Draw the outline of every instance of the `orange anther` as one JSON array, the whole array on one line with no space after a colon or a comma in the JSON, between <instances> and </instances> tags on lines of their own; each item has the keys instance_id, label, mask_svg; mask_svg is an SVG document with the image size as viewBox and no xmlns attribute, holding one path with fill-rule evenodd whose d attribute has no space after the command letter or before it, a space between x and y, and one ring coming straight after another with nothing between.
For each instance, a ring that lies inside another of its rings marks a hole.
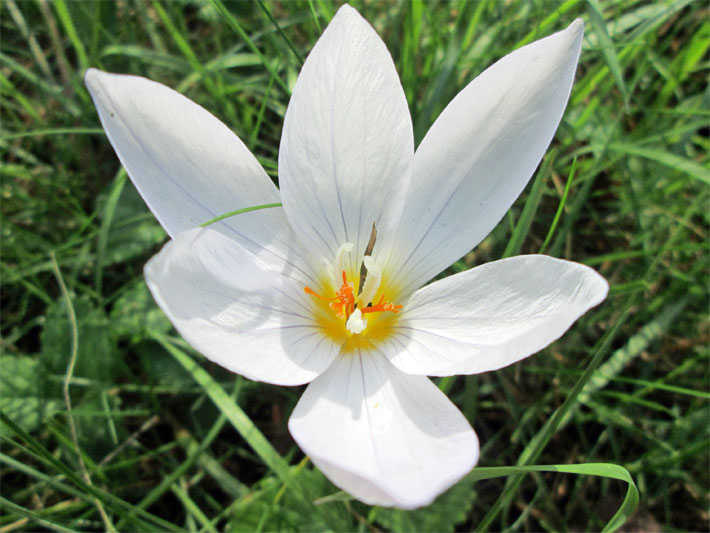
<instances>
[{"instance_id":1,"label":"orange anther","mask_svg":"<svg viewBox=\"0 0 710 533\"><path fill-rule=\"evenodd\" d=\"M356 299L354 291L354 286L352 282L348 282L346 272L342 270L342 285L336 290L335 297L328 298L314 291L308 286L304 287L304 291L308 294L329 302L328 306L335 314L339 318L347 319L354 312L356 305ZM404 307L401 305L395 305L384 300L384 295L381 296L377 304L364 307L360 309L363 314L378 312L388 312L397 313Z\"/></svg>"},{"instance_id":2,"label":"orange anther","mask_svg":"<svg viewBox=\"0 0 710 533\"><path fill-rule=\"evenodd\" d=\"M362 314L377 312L388 312L397 313L404 307L401 305L395 305L389 302L382 304L378 304L367 307L361 309Z\"/></svg>"}]
</instances>

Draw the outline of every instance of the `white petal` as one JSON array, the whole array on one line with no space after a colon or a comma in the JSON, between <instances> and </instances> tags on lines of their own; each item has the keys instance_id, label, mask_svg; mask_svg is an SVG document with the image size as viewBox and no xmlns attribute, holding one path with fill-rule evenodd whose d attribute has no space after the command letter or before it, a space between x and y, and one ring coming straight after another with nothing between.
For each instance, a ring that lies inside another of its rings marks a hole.
<instances>
[{"instance_id":1,"label":"white petal","mask_svg":"<svg viewBox=\"0 0 710 533\"><path fill-rule=\"evenodd\" d=\"M520 360L542 349L560 337L581 315L604 300L608 291L607 281L590 268L580 264L540 255L519 256L489 263L433 283L414 293L402 311L397 334L380 347L394 365L406 373L436 375L472 374L498 369Z\"/></svg>"},{"instance_id":2,"label":"white petal","mask_svg":"<svg viewBox=\"0 0 710 533\"><path fill-rule=\"evenodd\" d=\"M145 267L146 281L156 301L185 339L206 357L228 369L251 379L284 385L305 384L325 370L339 351L339 347L320 333L314 325L311 314L312 303L302 289L313 281L305 277L300 269L296 251L291 251L284 260L265 248L255 253L250 242L249 247L209 226L184 232L168 243Z\"/></svg>"},{"instance_id":3,"label":"white petal","mask_svg":"<svg viewBox=\"0 0 710 533\"><path fill-rule=\"evenodd\" d=\"M223 123L200 106L168 87L141 77L105 73L90 68L85 74L85 81L98 111L101 122L121 162L145 201L171 237L220 215L240 208L281 201L278 191L249 150ZM277 219L283 217L280 209L274 209L241 229L250 235L268 237L259 222L265 217ZM228 219L224 224L232 224L235 219Z\"/></svg>"},{"instance_id":4,"label":"white petal","mask_svg":"<svg viewBox=\"0 0 710 533\"><path fill-rule=\"evenodd\" d=\"M542 158L560 122L571 88L582 42L583 23L578 19L565 30L521 48L505 57L486 70L457 95L436 121L416 151L411 184L404 208L395 251L388 266L411 286L417 288L473 248L492 230L522 191Z\"/></svg>"},{"instance_id":5,"label":"white petal","mask_svg":"<svg viewBox=\"0 0 710 533\"><path fill-rule=\"evenodd\" d=\"M477 463L479 448L477 437L464 417L440 390L423 376L408 376L398 371L380 354L351 353L339 356L330 368L310 384L297 405L289 422L289 430L300 447L334 484L368 504L412 508L427 505L469 471Z\"/></svg>"},{"instance_id":6,"label":"white petal","mask_svg":"<svg viewBox=\"0 0 710 533\"><path fill-rule=\"evenodd\" d=\"M343 5L309 54L297 81L285 117L279 156L279 180L285 211L297 234L314 252L331 261L340 245L349 241L355 245L354 253L347 258L349 272L359 271L359 264L369 239L373 222L381 229L383 209L401 187L413 155L413 134L407 103L392 60L384 44L369 24L351 7Z\"/></svg>"}]
</instances>

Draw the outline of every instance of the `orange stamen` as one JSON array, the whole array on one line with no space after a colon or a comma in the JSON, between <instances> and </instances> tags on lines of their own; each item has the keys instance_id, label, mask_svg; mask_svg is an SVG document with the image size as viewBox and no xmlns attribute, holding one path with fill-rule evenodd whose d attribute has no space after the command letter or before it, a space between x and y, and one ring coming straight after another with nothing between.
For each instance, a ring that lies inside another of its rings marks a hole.
<instances>
[{"instance_id":1,"label":"orange stamen","mask_svg":"<svg viewBox=\"0 0 710 533\"><path fill-rule=\"evenodd\" d=\"M360 309L362 314L376 312L388 312L397 313L404 307L401 305L395 305L389 302L385 302L387 303L374 305Z\"/></svg>"},{"instance_id":2,"label":"orange stamen","mask_svg":"<svg viewBox=\"0 0 710 533\"><path fill-rule=\"evenodd\" d=\"M309 287L304 287L304 291L309 294L323 300L330 301L329 306L336 314L340 318L348 318L355 308L355 297L353 284L347 281L346 271L342 271L342 275L343 283L340 288L336 291L336 296L333 298L327 298L317 293Z\"/></svg>"},{"instance_id":3,"label":"orange stamen","mask_svg":"<svg viewBox=\"0 0 710 533\"><path fill-rule=\"evenodd\" d=\"M328 307L334 311L337 317L347 319L354 312L356 305L356 300L353 283L347 281L346 271L342 271L342 284L337 290L334 298L328 298L316 292L308 286L304 287L304 291L308 294L329 302ZM397 313L404 307L401 305L397 305L384 301L384 295L381 296L377 304L371 305L360 309L362 314L378 312L388 312Z\"/></svg>"},{"instance_id":4,"label":"orange stamen","mask_svg":"<svg viewBox=\"0 0 710 533\"><path fill-rule=\"evenodd\" d=\"M304 292L311 295L324 300L329 300L329 299L317 293L310 288L311 287L306 286L305 288L304 286Z\"/></svg>"},{"instance_id":5,"label":"orange stamen","mask_svg":"<svg viewBox=\"0 0 710 533\"><path fill-rule=\"evenodd\" d=\"M353 284L347 281L346 272L342 270L342 275L343 283L336 293L336 297L337 303L331 303L330 305L332 309L336 310L335 308L339 305L341 309L337 314L340 318L347 318L354 311L355 301L354 289Z\"/></svg>"}]
</instances>

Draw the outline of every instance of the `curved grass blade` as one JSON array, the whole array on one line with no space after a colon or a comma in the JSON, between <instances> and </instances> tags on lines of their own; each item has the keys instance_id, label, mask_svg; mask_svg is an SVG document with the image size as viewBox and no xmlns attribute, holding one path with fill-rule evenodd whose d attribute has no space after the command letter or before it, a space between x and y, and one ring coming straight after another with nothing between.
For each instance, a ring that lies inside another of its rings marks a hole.
<instances>
[{"instance_id":1,"label":"curved grass blade","mask_svg":"<svg viewBox=\"0 0 710 533\"><path fill-rule=\"evenodd\" d=\"M467 476L477 481L492 478L535 472L554 472L596 476L625 481L628 485L627 493L620 507L604 528L603 532L611 532L617 530L633 513L638 505L639 497L639 492L629 472L622 466L606 463L588 463L590 464L566 465L538 465L503 467L482 467L476 468Z\"/></svg>"},{"instance_id":2,"label":"curved grass blade","mask_svg":"<svg viewBox=\"0 0 710 533\"><path fill-rule=\"evenodd\" d=\"M270 208L278 207L282 206L282 203L272 203L268 204L264 204L238 209L218 216L201 224L200 227L205 227L230 217L240 214L253 211Z\"/></svg>"}]
</instances>

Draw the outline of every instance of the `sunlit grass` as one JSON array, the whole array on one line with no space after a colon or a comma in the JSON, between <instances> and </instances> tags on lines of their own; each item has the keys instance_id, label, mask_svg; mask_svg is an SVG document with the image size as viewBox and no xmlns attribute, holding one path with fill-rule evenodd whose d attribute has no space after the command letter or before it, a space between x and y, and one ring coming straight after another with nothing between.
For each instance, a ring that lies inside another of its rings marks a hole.
<instances>
[{"instance_id":1,"label":"sunlit grass","mask_svg":"<svg viewBox=\"0 0 710 533\"><path fill-rule=\"evenodd\" d=\"M2 346L0 377L1 530L374 530L602 530L621 506L628 491L623 472L628 472L639 490L639 507L625 527L630 530L707 530L710 486L708 267L710 111L707 82L710 24L704 2L498 2L355 2L391 50L408 99L417 143L447 103L475 75L514 48L585 18L585 41L570 105L548 153L525 193L484 243L453 266L450 272L518 253L544 253L592 265L611 282L610 296L547 350L500 372L437 381L473 424L482 441L481 467L426 509L410 512L367 507L339 492L301 456L285 425L302 390L258 384L233 375L208 362L178 338L152 300L142 280L142 266L167 238L125 175L103 133L81 77L87 67L146 76L178 89L219 117L239 135L276 181L280 132L291 89L304 58L338 7L329 1L261 2L28 1L6 0L0 5L1 124ZM530 465L553 465L518 477ZM69 404L61 386L68 376Z\"/></svg>"}]
</instances>

